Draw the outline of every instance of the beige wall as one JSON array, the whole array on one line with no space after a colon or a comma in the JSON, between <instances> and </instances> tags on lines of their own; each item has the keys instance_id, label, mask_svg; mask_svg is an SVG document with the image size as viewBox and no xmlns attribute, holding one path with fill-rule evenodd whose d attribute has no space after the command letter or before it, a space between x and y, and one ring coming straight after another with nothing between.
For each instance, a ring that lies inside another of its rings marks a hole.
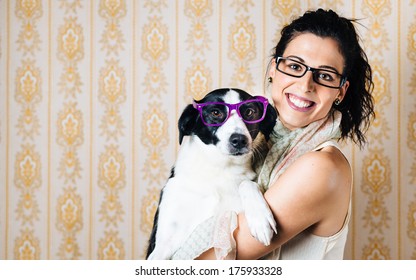
<instances>
[{"instance_id":1,"label":"beige wall","mask_svg":"<svg viewBox=\"0 0 416 280\"><path fill-rule=\"evenodd\" d=\"M348 144L344 148L354 169L353 214L345 258L360 259L416 259L416 0L390 1L274 1L234 0L222 1L160 0L122 1L41 0L23 1L0 0L0 259L138 259L143 258L159 191L167 177L178 147L176 122L183 106L215 87L240 87L256 94L263 94L264 75L270 51L277 39L277 30L294 15L299 15L309 8L331 7L346 17L362 18L360 32L374 70L377 121L373 124L368 135L370 144L362 151Z\"/></svg>"}]
</instances>

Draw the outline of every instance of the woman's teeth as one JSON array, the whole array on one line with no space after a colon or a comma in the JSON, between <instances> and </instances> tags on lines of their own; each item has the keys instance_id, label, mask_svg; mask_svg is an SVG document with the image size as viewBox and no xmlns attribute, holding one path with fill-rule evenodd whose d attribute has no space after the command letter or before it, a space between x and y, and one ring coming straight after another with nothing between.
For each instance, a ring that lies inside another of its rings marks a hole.
<instances>
[{"instance_id":1,"label":"woman's teeth","mask_svg":"<svg viewBox=\"0 0 416 280\"><path fill-rule=\"evenodd\" d=\"M311 102L307 102L309 101L302 100L293 95L289 95L289 100L296 106L300 108L306 108L312 105L313 103Z\"/></svg>"}]
</instances>

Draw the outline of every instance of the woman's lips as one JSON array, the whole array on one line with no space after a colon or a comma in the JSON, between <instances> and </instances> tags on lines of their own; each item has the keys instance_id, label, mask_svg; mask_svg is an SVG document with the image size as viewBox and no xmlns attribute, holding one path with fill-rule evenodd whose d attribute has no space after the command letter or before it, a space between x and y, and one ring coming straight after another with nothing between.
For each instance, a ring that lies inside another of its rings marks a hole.
<instances>
[{"instance_id":1,"label":"woman's lips","mask_svg":"<svg viewBox=\"0 0 416 280\"><path fill-rule=\"evenodd\" d=\"M295 110L304 112L310 110L315 104L314 102L304 99L292 94L288 93L286 95L288 103L291 108Z\"/></svg>"}]
</instances>

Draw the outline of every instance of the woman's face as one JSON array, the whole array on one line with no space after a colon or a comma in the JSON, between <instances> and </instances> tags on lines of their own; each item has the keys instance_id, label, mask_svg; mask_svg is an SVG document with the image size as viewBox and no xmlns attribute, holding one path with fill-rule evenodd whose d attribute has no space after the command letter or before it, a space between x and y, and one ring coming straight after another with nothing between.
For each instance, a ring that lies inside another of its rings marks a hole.
<instances>
[{"instance_id":1,"label":"woman's face","mask_svg":"<svg viewBox=\"0 0 416 280\"><path fill-rule=\"evenodd\" d=\"M303 77L298 78L287 75L276 70L276 61L273 61L268 75L273 78L272 85L272 98L280 119L285 126L291 130L306 126L311 123L325 117L329 112L336 98L343 100L349 84L348 81L339 89L329 88L316 83L313 79L311 71L307 71ZM333 39L329 38L322 38L310 33L305 33L297 36L289 43L283 55L311 67L335 70L339 73L343 73L344 63L344 59L339 50L337 42Z\"/></svg>"}]
</instances>

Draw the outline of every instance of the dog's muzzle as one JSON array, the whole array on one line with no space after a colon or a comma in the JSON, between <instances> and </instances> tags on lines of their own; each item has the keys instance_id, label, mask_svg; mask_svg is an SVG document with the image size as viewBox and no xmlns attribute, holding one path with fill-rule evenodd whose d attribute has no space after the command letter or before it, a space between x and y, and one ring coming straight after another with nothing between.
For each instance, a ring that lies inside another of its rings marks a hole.
<instances>
[{"instance_id":1,"label":"dog's muzzle","mask_svg":"<svg viewBox=\"0 0 416 280\"><path fill-rule=\"evenodd\" d=\"M248 153L250 149L249 150L249 145L250 145L248 137L246 135L237 133L234 133L230 136L229 141L229 150L230 154L235 155L242 155Z\"/></svg>"}]
</instances>

